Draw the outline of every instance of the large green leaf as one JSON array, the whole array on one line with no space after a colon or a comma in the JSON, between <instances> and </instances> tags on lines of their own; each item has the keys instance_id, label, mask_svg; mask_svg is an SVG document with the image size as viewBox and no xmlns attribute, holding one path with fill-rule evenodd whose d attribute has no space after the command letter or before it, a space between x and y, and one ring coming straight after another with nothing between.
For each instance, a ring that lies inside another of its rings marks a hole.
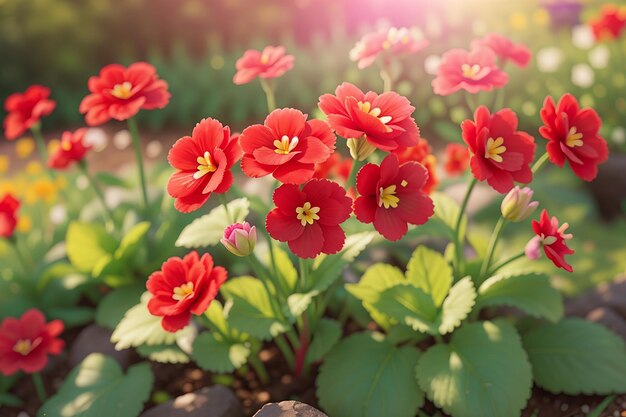
<instances>
[{"instance_id":1,"label":"large green leaf","mask_svg":"<svg viewBox=\"0 0 626 417\"><path fill-rule=\"evenodd\" d=\"M512 417L519 416L531 393L532 383L531 368L518 335L514 327L504 322L484 322L465 325L453 334L449 344L440 344L430 347L420 358L415 372L420 386L435 404L454 417Z\"/></svg>"},{"instance_id":2,"label":"large green leaf","mask_svg":"<svg viewBox=\"0 0 626 417\"><path fill-rule=\"evenodd\" d=\"M298 278L298 273L287 253L283 250L277 247L274 247L274 260L279 274L279 278L283 284L290 292L294 290L297 284ZM271 267L270 251L267 255L268 259L267 264Z\"/></svg>"},{"instance_id":3,"label":"large green leaf","mask_svg":"<svg viewBox=\"0 0 626 417\"><path fill-rule=\"evenodd\" d=\"M148 358L153 361L161 363L187 363L190 361L189 357L181 348L176 345L142 345L137 348L137 352L141 355Z\"/></svg>"},{"instance_id":4,"label":"large green leaf","mask_svg":"<svg viewBox=\"0 0 626 417\"><path fill-rule=\"evenodd\" d=\"M228 323L239 331L244 332L261 339L268 339L287 330L284 324L280 322L272 307L270 299L261 281L252 277L240 277L228 280L220 289L225 298L232 300L233 304L229 312Z\"/></svg>"},{"instance_id":5,"label":"large green leaf","mask_svg":"<svg viewBox=\"0 0 626 417\"><path fill-rule=\"evenodd\" d=\"M434 324L437 314L437 310L430 296L421 289L413 286L408 283L402 283L387 289L378 295L378 299L373 302L373 307L390 318L407 325L417 331L428 333L434 333Z\"/></svg>"},{"instance_id":6,"label":"large green leaf","mask_svg":"<svg viewBox=\"0 0 626 417\"><path fill-rule=\"evenodd\" d=\"M535 381L540 386L555 393L580 394L598 394L603 395L626 392L626 350L622 339L601 325L588 322L581 319L567 318L555 324L546 324L536 328L523 335L523 342L532 364Z\"/></svg>"},{"instance_id":7,"label":"large green leaf","mask_svg":"<svg viewBox=\"0 0 626 417\"><path fill-rule=\"evenodd\" d=\"M323 318L317 322L312 338L312 341L308 349L306 359L309 364L322 359L340 340L342 333L342 327L339 321Z\"/></svg>"},{"instance_id":8,"label":"large green leaf","mask_svg":"<svg viewBox=\"0 0 626 417\"><path fill-rule=\"evenodd\" d=\"M440 192L431 193L431 197L434 203L434 215L431 221L439 222L446 227L448 236L450 239L454 240L456 232L455 228L459 213L460 207L458 203L450 197ZM461 238L463 239L467 225L467 216L463 215L461 223Z\"/></svg>"},{"instance_id":9,"label":"large green leaf","mask_svg":"<svg viewBox=\"0 0 626 417\"><path fill-rule=\"evenodd\" d=\"M199 366L206 370L214 372L223 373L231 372L239 368L245 364L250 353L250 348L248 344L240 343L233 343L209 332L203 332L195 340L193 344L193 358Z\"/></svg>"},{"instance_id":10,"label":"large green leaf","mask_svg":"<svg viewBox=\"0 0 626 417\"><path fill-rule=\"evenodd\" d=\"M112 291L103 298L98 305L95 318L97 324L101 326L113 329L117 326L129 309L136 305L142 295L145 291L145 287L133 286L129 286L116 289Z\"/></svg>"},{"instance_id":11,"label":"large green leaf","mask_svg":"<svg viewBox=\"0 0 626 417\"><path fill-rule=\"evenodd\" d=\"M42 405L38 412L37 417L102 417L112 415L119 417L134 417L138 416L147 400L152 389L153 377L149 364L143 363L131 366L125 375L118 363L113 359L98 353L93 353L85 358L77 367L72 370L57 393Z\"/></svg>"},{"instance_id":12,"label":"large green leaf","mask_svg":"<svg viewBox=\"0 0 626 417\"><path fill-rule=\"evenodd\" d=\"M471 277L468 276L462 279L451 288L449 294L443 303L441 311L437 321L438 329L439 333L443 335L451 332L460 325L463 320L469 315L475 303L476 297L476 292Z\"/></svg>"},{"instance_id":13,"label":"large green leaf","mask_svg":"<svg viewBox=\"0 0 626 417\"><path fill-rule=\"evenodd\" d=\"M223 206L220 205L207 214L195 220L190 224L184 228L176 242L176 246L190 248L195 248L209 246L217 244L223 236L224 230L227 226L234 222L243 222L249 213L250 202L245 198L241 198L230 201L227 205L228 209L228 214Z\"/></svg>"},{"instance_id":14,"label":"large green leaf","mask_svg":"<svg viewBox=\"0 0 626 417\"><path fill-rule=\"evenodd\" d=\"M116 240L107 233L103 226L96 224L92 224L80 222L73 222L69 225L66 237L66 245L68 257L73 266L82 272L86 272L91 273L92 269L96 266L101 259L113 254L117 246Z\"/></svg>"},{"instance_id":15,"label":"large green leaf","mask_svg":"<svg viewBox=\"0 0 626 417\"><path fill-rule=\"evenodd\" d=\"M406 278L410 282L431 296L436 306L441 306L449 291L453 278L453 273L450 266L443 256L438 252L431 250L424 246L419 246L414 252L407 266Z\"/></svg>"},{"instance_id":16,"label":"large green leaf","mask_svg":"<svg viewBox=\"0 0 626 417\"><path fill-rule=\"evenodd\" d=\"M123 237L115 253L115 258L120 259L129 259L133 257L143 242L144 237L148 232L151 226L150 222L140 222L132 227Z\"/></svg>"},{"instance_id":17,"label":"large green leaf","mask_svg":"<svg viewBox=\"0 0 626 417\"><path fill-rule=\"evenodd\" d=\"M423 395L413 376L413 370L419 358L419 351L412 346L397 347L387 341L379 334L360 333L346 338L329 353L321 367L317 382L317 393L321 406L330 416L337 417L414 417L423 403Z\"/></svg>"},{"instance_id":18,"label":"large green leaf","mask_svg":"<svg viewBox=\"0 0 626 417\"><path fill-rule=\"evenodd\" d=\"M506 305L518 308L526 313L539 318L545 318L553 322L559 321L563 315L563 304L561 294L551 286L549 277L545 274L530 274L495 276L488 279L480 286L478 303L480 307L496 305Z\"/></svg>"}]
</instances>

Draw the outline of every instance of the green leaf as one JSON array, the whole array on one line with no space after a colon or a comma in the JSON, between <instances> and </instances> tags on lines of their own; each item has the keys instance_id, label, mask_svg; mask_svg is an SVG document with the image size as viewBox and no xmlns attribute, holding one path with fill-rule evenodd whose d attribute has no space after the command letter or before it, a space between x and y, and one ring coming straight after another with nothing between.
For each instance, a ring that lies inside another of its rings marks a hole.
<instances>
[{"instance_id":1,"label":"green leaf","mask_svg":"<svg viewBox=\"0 0 626 417\"><path fill-rule=\"evenodd\" d=\"M95 174L98 182L105 185L113 187L130 188L129 183L122 179L108 172L99 172Z\"/></svg>"},{"instance_id":2,"label":"green leaf","mask_svg":"<svg viewBox=\"0 0 626 417\"><path fill-rule=\"evenodd\" d=\"M287 299L288 315L294 319L301 316L307 309L311 303L315 296L316 296L320 293L317 291L312 291L307 293L299 293L291 294Z\"/></svg>"},{"instance_id":3,"label":"green leaf","mask_svg":"<svg viewBox=\"0 0 626 417\"><path fill-rule=\"evenodd\" d=\"M151 226L150 222L141 222L132 227L125 235L122 239L115 253L115 258L120 259L128 259L133 257L143 242L144 237L148 232Z\"/></svg>"},{"instance_id":4,"label":"green leaf","mask_svg":"<svg viewBox=\"0 0 626 417\"><path fill-rule=\"evenodd\" d=\"M129 309L136 305L141 296L145 291L145 287L132 286L115 289L108 294L99 303L96 311L95 320L98 325L112 329L116 327Z\"/></svg>"},{"instance_id":5,"label":"green leaf","mask_svg":"<svg viewBox=\"0 0 626 417\"><path fill-rule=\"evenodd\" d=\"M622 339L601 325L592 323L581 319L567 318L555 324L546 324L538 327L523 335L523 342L532 364L535 381L540 386L552 392L574 395L583 394L593 394L606 395L612 393L622 393L626 391L626 349Z\"/></svg>"},{"instance_id":6,"label":"green leaf","mask_svg":"<svg viewBox=\"0 0 626 417\"><path fill-rule=\"evenodd\" d=\"M67 307L53 307L46 310L46 312L50 319L58 319L63 321L67 328L74 327L83 325L93 321L95 313L94 309L92 307L76 306L69 306Z\"/></svg>"},{"instance_id":7,"label":"green leaf","mask_svg":"<svg viewBox=\"0 0 626 417\"><path fill-rule=\"evenodd\" d=\"M277 247L274 247L274 259L276 263L276 267L278 271L280 280L285 283L290 292L295 288L298 280L298 273L293 264L287 253L283 250ZM271 263L270 254L269 251L267 255L268 259L267 265L271 267Z\"/></svg>"},{"instance_id":8,"label":"green leaf","mask_svg":"<svg viewBox=\"0 0 626 417\"><path fill-rule=\"evenodd\" d=\"M187 363L190 361L189 356L185 353L176 345L170 345L165 344L161 345L142 345L137 348L137 352L144 357L156 362L163 363L172 363L176 364L183 363Z\"/></svg>"},{"instance_id":9,"label":"green leaf","mask_svg":"<svg viewBox=\"0 0 626 417\"><path fill-rule=\"evenodd\" d=\"M471 277L467 276L456 283L450 290L449 294L445 300L439 317L437 321L439 333L443 335L451 332L460 325L463 320L469 315L476 300L476 292Z\"/></svg>"},{"instance_id":10,"label":"green leaf","mask_svg":"<svg viewBox=\"0 0 626 417\"><path fill-rule=\"evenodd\" d=\"M116 327L111 337L111 341L116 344L115 346L116 350L122 350L131 347L136 347L144 344L149 345L172 344L176 341L176 334L165 331L161 325L161 317L151 315L148 310L147 303L151 297L150 293L146 292L142 295L140 304L136 305L126 312L123 318Z\"/></svg>"},{"instance_id":11,"label":"green leaf","mask_svg":"<svg viewBox=\"0 0 626 417\"><path fill-rule=\"evenodd\" d=\"M67 254L70 261L79 271L91 273L91 272L101 259L112 255L116 248L117 244L114 238L107 233L103 226L96 224L91 224L79 222L71 222L68 228L66 239Z\"/></svg>"},{"instance_id":12,"label":"green leaf","mask_svg":"<svg viewBox=\"0 0 626 417\"><path fill-rule=\"evenodd\" d=\"M545 274L538 274L531 273L516 275L500 275L489 278L479 287L479 306L507 305L517 308L535 317L544 318L552 322L557 322L562 318L564 309L561 293L551 286L549 277Z\"/></svg>"},{"instance_id":13,"label":"green leaf","mask_svg":"<svg viewBox=\"0 0 626 417\"><path fill-rule=\"evenodd\" d=\"M72 370L57 393L42 405L38 412L37 417L59 416L64 417L98 417L113 413L117 417L136 417L142 411L144 404L148 399L153 386L153 377L149 364L143 363L131 366L125 375L119 364L113 359L98 353L94 353L85 358L77 367Z\"/></svg>"},{"instance_id":14,"label":"green leaf","mask_svg":"<svg viewBox=\"0 0 626 417\"><path fill-rule=\"evenodd\" d=\"M441 306L450 288L453 278L453 273L451 268L443 255L424 246L419 246L414 252L407 266L406 278L410 282L430 295L437 307Z\"/></svg>"},{"instance_id":15,"label":"green leaf","mask_svg":"<svg viewBox=\"0 0 626 417\"><path fill-rule=\"evenodd\" d=\"M225 334L229 334L230 330L226 318L225 309L222 305L218 300L213 300L210 304L205 314L206 317L209 321L211 327L215 327L214 331L215 330Z\"/></svg>"},{"instance_id":16,"label":"green leaf","mask_svg":"<svg viewBox=\"0 0 626 417\"><path fill-rule=\"evenodd\" d=\"M437 314L437 310L430 296L422 290L407 283L402 283L387 289L380 294L378 299L373 304L374 308L400 323L406 324L415 330L426 333L434 333L434 323Z\"/></svg>"},{"instance_id":17,"label":"green leaf","mask_svg":"<svg viewBox=\"0 0 626 417\"><path fill-rule=\"evenodd\" d=\"M241 277L228 280L220 289L224 297L234 302L229 313L228 321L231 326L254 337L266 340L285 331L286 329L285 325L279 321L272 308L269 296L260 280L252 277Z\"/></svg>"},{"instance_id":18,"label":"green leaf","mask_svg":"<svg viewBox=\"0 0 626 417\"><path fill-rule=\"evenodd\" d=\"M416 375L420 386L435 404L453 417L508 417L519 416L531 393L532 383L531 368L518 335L514 327L504 322L483 322L467 324L454 333L448 345L438 344L428 349L420 358L416 370Z\"/></svg>"},{"instance_id":19,"label":"green leaf","mask_svg":"<svg viewBox=\"0 0 626 417\"><path fill-rule=\"evenodd\" d=\"M373 320L385 329L389 328L392 324L388 318L374 307L373 303L379 299L379 294L385 290L399 284L406 282L404 275L399 269L390 265L380 263L370 266L357 284L346 284L347 291L363 302L363 306L370 314Z\"/></svg>"},{"instance_id":20,"label":"green leaf","mask_svg":"<svg viewBox=\"0 0 626 417\"><path fill-rule=\"evenodd\" d=\"M230 201L227 205L230 218L226 213L225 208L221 205L215 208L208 214L197 219L183 229L176 243L177 247L195 248L215 245L219 242L223 235L225 228L232 223L241 222L248 216L250 204L247 198L241 198ZM232 218L232 222L228 220Z\"/></svg>"},{"instance_id":21,"label":"green leaf","mask_svg":"<svg viewBox=\"0 0 626 417\"><path fill-rule=\"evenodd\" d=\"M423 395L412 375L420 354L416 348L409 346L399 348L388 342L379 334L375 335L364 333L360 333L347 338L337 345L326 357L317 379L317 393L321 407L332 417L379 417L383 416L404 417L414 417L424 401Z\"/></svg>"},{"instance_id":22,"label":"green leaf","mask_svg":"<svg viewBox=\"0 0 626 417\"><path fill-rule=\"evenodd\" d=\"M312 341L307 352L306 360L309 364L317 361L323 359L328 352L339 342L342 334L342 326L338 321L330 319L322 318L317 323L312 337Z\"/></svg>"},{"instance_id":23,"label":"green leaf","mask_svg":"<svg viewBox=\"0 0 626 417\"><path fill-rule=\"evenodd\" d=\"M23 405L23 401L18 397L12 394L5 392L0 392L0 406L4 406L5 405L11 407L19 407Z\"/></svg>"},{"instance_id":24,"label":"green leaf","mask_svg":"<svg viewBox=\"0 0 626 417\"><path fill-rule=\"evenodd\" d=\"M460 209L460 207L458 203L450 197L440 192L430 194L435 206L434 215L431 221L435 221L440 223L446 227L448 233L448 237L453 240L455 239L456 232L455 228ZM461 224L461 238L464 237L467 224L467 217L464 213Z\"/></svg>"},{"instance_id":25,"label":"green leaf","mask_svg":"<svg viewBox=\"0 0 626 417\"><path fill-rule=\"evenodd\" d=\"M224 373L231 372L238 369L246 363L247 359L251 352L247 345L240 343L232 343L215 336L209 332L203 332L195 340L193 344L193 358L202 369L213 372Z\"/></svg>"}]
</instances>

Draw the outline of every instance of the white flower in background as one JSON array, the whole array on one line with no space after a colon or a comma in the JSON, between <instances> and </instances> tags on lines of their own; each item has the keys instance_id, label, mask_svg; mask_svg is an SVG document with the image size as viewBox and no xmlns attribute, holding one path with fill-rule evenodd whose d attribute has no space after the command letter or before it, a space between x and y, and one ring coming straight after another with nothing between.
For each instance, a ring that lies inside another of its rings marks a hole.
<instances>
[{"instance_id":1,"label":"white flower in background","mask_svg":"<svg viewBox=\"0 0 626 417\"><path fill-rule=\"evenodd\" d=\"M67 219L67 213L66 209L63 205L59 204L52 207L49 214L50 220L53 224L58 225L63 224Z\"/></svg>"},{"instance_id":2,"label":"white flower in background","mask_svg":"<svg viewBox=\"0 0 626 417\"><path fill-rule=\"evenodd\" d=\"M619 145L623 145L626 141L626 128L622 127L623 126L619 126L615 128L614 128L611 134L611 139L615 144Z\"/></svg>"},{"instance_id":3,"label":"white flower in background","mask_svg":"<svg viewBox=\"0 0 626 417\"><path fill-rule=\"evenodd\" d=\"M441 57L437 55L430 55L425 58L424 63L425 72L431 75L436 75L438 71L440 65L441 59Z\"/></svg>"},{"instance_id":4,"label":"white flower in background","mask_svg":"<svg viewBox=\"0 0 626 417\"><path fill-rule=\"evenodd\" d=\"M559 48L555 47L547 47L538 51L536 58L538 68L541 72L548 73L552 73L557 72L564 58L564 54Z\"/></svg>"},{"instance_id":5,"label":"white flower in background","mask_svg":"<svg viewBox=\"0 0 626 417\"><path fill-rule=\"evenodd\" d=\"M114 134L113 141L115 147L120 150L124 150L128 148L131 144L132 142L132 138L130 132L127 130L121 130Z\"/></svg>"},{"instance_id":6,"label":"white flower in background","mask_svg":"<svg viewBox=\"0 0 626 417\"><path fill-rule=\"evenodd\" d=\"M84 140L86 144L92 146L93 151L100 152L104 150L108 144L108 137L106 133L103 129L99 128L89 128L86 133Z\"/></svg>"},{"instance_id":7,"label":"white flower in background","mask_svg":"<svg viewBox=\"0 0 626 417\"><path fill-rule=\"evenodd\" d=\"M442 32L442 26L440 21L438 17L433 15L425 20L425 31L427 35L431 38L436 38L440 36Z\"/></svg>"},{"instance_id":8,"label":"white flower in background","mask_svg":"<svg viewBox=\"0 0 626 417\"><path fill-rule=\"evenodd\" d=\"M607 46L602 43L591 50L588 55L589 61L593 67L597 69L601 69L606 68L609 62L610 52Z\"/></svg>"},{"instance_id":9,"label":"white flower in background","mask_svg":"<svg viewBox=\"0 0 626 417\"><path fill-rule=\"evenodd\" d=\"M86 190L89 186L89 182L88 178L83 175L81 175L76 178L76 187L80 190Z\"/></svg>"},{"instance_id":10,"label":"white flower in background","mask_svg":"<svg viewBox=\"0 0 626 417\"><path fill-rule=\"evenodd\" d=\"M592 31L589 25L577 25L572 30L572 44L580 49L590 49L595 44L595 39Z\"/></svg>"},{"instance_id":11,"label":"white flower in background","mask_svg":"<svg viewBox=\"0 0 626 417\"><path fill-rule=\"evenodd\" d=\"M581 63L573 66L571 72L571 80L573 84L579 87L584 88L588 88L592 86L595 78L595 74L592 68L588 64Z\"/></svg>"},{"instance_id":12,"label":"white flower in background","mask_svg":"<svg viewBox=\"0 0 626 417\"><path fill-rule=\"evenodd\" d=\"M148 158L155 159L160 156L163 150L163 146L161 142L157 140L153 140L148 143L146 147L146 154Z\"/></svg>"}]
</instances>

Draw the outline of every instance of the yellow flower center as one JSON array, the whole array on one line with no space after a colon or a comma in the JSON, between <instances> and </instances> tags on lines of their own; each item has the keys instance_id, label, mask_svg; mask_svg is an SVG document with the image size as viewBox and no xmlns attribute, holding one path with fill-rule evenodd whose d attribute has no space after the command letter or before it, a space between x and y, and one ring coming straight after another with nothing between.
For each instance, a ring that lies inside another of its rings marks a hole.
<instances>
[{"instance_id":1,"label":"yellow flower center","mask_svg":"<svg viewBox=\"0 0 626 417\"><path fill-rule=\"evenodd\" d=\"M32 352L41 342L41 338L40 337L32 341L29 339L21 339L17 341L13 347L13 351L22 355L26 356Z\"/></svg>"},{"instance_id":2,"label":"yellow flower center","mask_svg":"<svg viewBox=\"0 0 626 417\"><path fill-rule=\"evenodd\" d=\"M387 126L386 125L392 120L392 116L380 116L381 112L382 112L380 108L376 107L372 108L370 102L363 102L359 101L358 104L359 109L367 114L371 115L377 118L382 124L386 126L387 132L390 132L392 129Z\"/></svg>"},{"instance_id":3,"label":"yellow flower center","mask_svg":"<svg viewBox=\"0 0 626 417\"><path fill-rule=\"evenodd\" d=\"M217 168L214 163L210 152L206 151L203 156L199 156L197 159L198 164L196 173L194 173L194 178L197 179L201 178L208 173L214 172Z\"/></svg>"},{"instance_id":4,"label":"yellow flower center","mask_svg":"<svg viewBox=\"0 0 626 417\"><path fill-rule=\"evenodd\" d=\"M300 220L302 226L306 226L308 224L313 224L315 220L319 220L319 216L317 213L320 211L320 207L312 207L311 202L305 202L302 207L297 207L296 210L297 215L297 219Z\"/></svg>"},{"instance_id":5,"label":"yellow flower center","mask_svg":"<svg viewBox=\"0 0 626 417\"><path fill-rule=\"evenodd\" d=\"M194 286L193 282L187 282L179 286L174 288L172 298L177 301L183 300L194 292Z\"/></svg>"},{"instance_id":6,"label":"yellow flower center","mask_svg":"<svg viewBox=\"0 0 626 417\"><path fill-rule=\"evenodd\" d=\"M263 53L261 56L261 64L266 65L269 61L269 57L267 53Z\"/></svg>"},{"instance_id":7,"label":"yellow flower center","mask_svg":"<svg viewBox=\"0 0 626 417\"><path fill-rule=\"evenodd\" d=\"M480 65L476 64L470 65L466 63L461 65L462 73L463 77L471 79L475 79L481 69Z\"/></svg>"},{"instance_id":8,"label":"yellow flower center","mask_svg":"<svg viewBox=\"0 0 626 417\"><path fill-rule=\"evenodd\" d=\"M111 91L111 94L115 97L121 99L127 99L132 96L132 85L130 82L126 81L121 84L116 84Z\"/></svg>"},{"instance_id":9,"label":"yellow flower center","mask_svg":"<svg viewBox=\"0 0 626 417\"><path fill-rule=\"evenodd\" d=\"M501 155L505 152L507 148L503 145L504 141L503 137L499 137L494 140L493 138L489 138L486 145L485 154L485 158L494 160L496 162L502 162L503 160Z\"/></svg>"},{"instance_id":10,"label":"yellow flower center","mask_svg":"<svg viewBox=\"0 0 626 417\"><path fill-rule=\"evenodd\" d=\"M400 200L396 195L396 185L391 185L384 188L380 186L379 195L379 199L378 206L384 206L385 209L392 208L397 208L398 204ZM404 180L403 183L407 183Z\"/></svg>"},{"instance_id":11,"label":"yellow flower center","mask_svg":"<svg viewBox=\"0 0 626 417\"><path fill-rule=\"evenodd\" d=\"M569 130L566 140L566 145L571 148L574 147L578 147L583 146L583 134L579 132L577 132L577 128L573 125Z\"/></svg>"},{"instance_id":12,"label":"yellow flower center","mask_svg":"<svg viewBox=\"0 0 626 417\"><path fill-rule=\"evenodd\" d=\"M274 153L287 155L296 147L299 141L298 137L296 135L290 139L287 135L283 135L281 140L274 140L273 144L276 148Z\"/></svg>"}]
</instances>

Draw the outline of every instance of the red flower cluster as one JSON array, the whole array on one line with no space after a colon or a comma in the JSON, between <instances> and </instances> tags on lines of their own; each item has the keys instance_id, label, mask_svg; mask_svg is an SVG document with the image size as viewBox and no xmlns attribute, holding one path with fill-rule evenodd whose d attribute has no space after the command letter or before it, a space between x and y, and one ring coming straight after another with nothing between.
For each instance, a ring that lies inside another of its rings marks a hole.
<instances>
[{"instance_id":1,"label":"red flower cluster","mask_svg":"<svg viewBox=\"0 0 626 417\"><path fill-rule=\"evenodd\" d=\"M498 192L504 194L511 190L515 182L528 183L532 181L532 174L529 164L533 161L535 153L535 145L533 137L524 132L517 131L518 121L516 114L510 109L504 109L497 112L492 115L485 106L481 106L475 111L474 120L465 120L461 125L463 139L468 146L471 153L470 165L474 177L480 181L487 180L488 184Z\"/></svg>"},{"instance_id":2,"label":"red flower cluster","mask_svg":"<svg viewBox=\"0 0 626 417\"><path fill-rule=\"evenodd\" d=\"M444 170L448 175L453 176L462 175L469 165L470 157L469 151L467 147L461 144L455 143L447 144L445 151Z\"/></svg>"},{"instance_id":3,"label":"red flower cluster","mask_svg":"<svg viewBox=\"0 0 626 417\"><path fill-rule=\"evenodd\" d=\"M522 68L527 67L530 62L532 56L530 50L523 44L516 44L504 36L497 34L487 34L484 38L475 40L472 43L472 48L477 48L486 47L492 50L502 62L502 64L510 61Z\"/></svg>"},{"instance_id":4,"label":"red flower cluster","mask_svg":"<svg viewBox=\"0 0 626 417\"><path fill-rule=\"evenodd\" d=\"M302 258L313 258L321 253L332 254L339 252L342 248L345 241L345 234L339 225L348 219L352 211L352 201L346 194L346 190L336 183L326 180L312 179L301 188L295 185L285 184L276 189L273 195L273 200L276 206L268 215L266 221L266 227L271 237L282 242L287 242L292 252Z\"/></svg>"},{"instance_id":5,"label":"red flower cluster","mask_svg":"<svg viewBox=\"0 0 626 417\"><path fill-rule=\"evenodd\" d=\"M152 297L148 304L148 309L152 315L163 317L162 326L166 331L175 332L182 329L190 323L191 314L200 315L206 311L212 301L217 295L220 287L227 279L227 272L224 268L214 265L211 255L205 253L201 258L195 250L187 254L184 258L172 257L164 262L160 271L152 273L147 282L146 286Z\"/></svg>"},{"instance_id":6,"label":"red flower cluster","mask_svg":"<svg viewBox=\"0 0 626 417\"><path fill-rule=\"evenodd\" d=\"M415 28L398 28L392 27L388 29L382 29L376 32L366 34L355 46L350 52L350 57L352 61L358 61L358 68L362 69L372 65L378 56L386 52L392 55L410 54L417 52L428 46L429 42L424 38L419 30Z\"/></svg>"},{"instance_id":7,"label":"red flower cluster","mask_svg":"<svg viewBox=\"0 0 626 417\"><path fill-rule=\"evenodd\" d=\"M40 85L32 85L23 93L15 93L9 96L5 102L5 109L8 113L4 120L3 127L4 125L5 137L9 140L13 140L20 136L39 122L41 118L52 113L56 106L56 102L50 99L50 89Z\"/></svg>"},{"instance_id":8,"label":"red flower cluster","mask_svg":"<svg viewBox=\"0 0 626 417\"><path fill-rule=\"evenodd\" d=\"M566 240L572 239L573 235L565 233L569 225L564 222L560 227L557 217L550 218L548 212L544 209L541 214L539 223L533 219L532 226L534 231L537 236L530 240L526 248L526 253L532 260L537 258L539 248L542 247L546 255L558 268L562 268L569 272L573 271L573 267L565 261L564 257L575 252L567 246Z\"/></svg>"},{"instance_id":9,"label":"red flower cluster","mask_svg":"<svg viewBox=\"0 0 626 417\"><path fill-rule=\"evenodd\" d=\"M46 323L44 315L37 309L27 310L19 319L9 317L3 320L0 326L0 372L6 376L11 375L21 370L27 373L34 373L39 372L47 365L48 355L56 355L60 354L64 345L64 341L58 338L64 328L63 322L56 320Z\"/></svg>"},{"instance_id":10,"label":"red flower cluster","mask_svg":"<svg viewBox=\"0 0 626 417\"><path fill-rule=\"evenodd\" d=\"M12 194L6 194L0 201L0 237L7 238L11 238L15 230L18 220L17 215L20 205L20 201L15 198Z\"/></svg>"},{"instance_id":11,"label":"red flower cluster","mask_svg":"<svg viewBox=\"0 0 626 417\"><path fill-rule=\"evenodd\" d=\"M237 60L236 64L237 72L233 78L233 82L238 85L249 83L256 78L268 79L280 77L286 72L293 68L294 62L294 56L286 54L286 49L282 46L266 46L263 51L251 50L247 50L242 57Z\"/></svg>"},{"instance_id":12,"label":"red flower cluster","mask_svg":"<svg viewBox=\"0 0 626 417\"><path fill-rule=\"evenodd\" d=\"M99 76L94 76L89 79L88 86L91 94L85 97L80 104L79 111L85 115L86 123L91 126L100 125L112 119L123 121L132 118L142 109L149 110L153 109L164 108L168 103L171 95L168 91L168 84L157 75L156 70L152 65L142 62L131 64L128 68L117 64L108 65L101 69Z\"/></svg>"},{"instance_id":13,"label":"red flower cluster","mask_svg":"<svg viewBox=\"0 0 626 417\"><path fill-rule=\"evenodd\" d=\"M82 160L91 148L91 146L86 144L84 140L87 129L82 127L74 132L66 131L63 133L58 148L52 153L48 162L48 166L51 168L60 170L65 169L74 163Z\"/></svg>"},{"instance_id":14,"label":"red flower cluster","mask_svg":"<svg viewBox=\"0 0 626 417\"><path fill-rule=\"evenodd\" d=\"M402 150L399 150L392 152L398 157L400 165L406 162L417 162L424 166L428 172L428 178L422 189L426 194L432 193L436 188L439 183L436 169L437 163L437 159L432 153L432 149L426 138L421 138L417 145L412 147L406 148Z\"/></svg>"},{"instance_id":15,"label":"red flower cluster","mask_svg":"<svg viewBox=\"0 0 626 417\"><path fill-rule=\"evenodd\" d=\"M601 126L601 121L596 111L590 108L580 108L577 99L570 94L564 94L556 105L551 97L546 97L543 108L540 112L541 118L544 124L539 131L542 136L548 140L547 149L551 161L561 168L567 160L574 173L583 180L590 181L596 177L598 170L597 166L608 159L608 147L606 141L598 134Z\"/></svg>"},{"instance_id":16,"label":"red flower cluster","mask_svg":"<svg viewBox=\"0 0 626 417\"><path fill-rule=\"evenodd\" d=\"M266 118L264 125L255 124L245 129L239 138L240 144L244 153L241 164L242 169L247 176L254 178L265 176L271 174L278 180L284 183L295 184L301 184L313 178L316 163L322 163L327 160L334 151L336 138L326 122L318 120L307 120L307 116L298 110L288 108L275 110Z\"/></svg>"},{"instance_id":17,"label":"red flower cluster","mask_svg":"<svg viewBox=\"0 0 626 417\"><path fill-rule=\"evenodd\" d=\"M597 18L591 20L589 23L596 40L616 39L619 38L626 27L626 10L621 10L611 3L603 7L600 14Z\"/></svg>"},{"instance_id":18,"label":"red flower cluster","mask_svg":"<svg viewBox=\"0 0 626 417\"><path fill-rule=\"evenodd\" d=\"M329 123L336 133L347 139L363 139L375 147L384 151L392 151L402 147L409 147L417 145L419 138L419 130L411 115L415 109L406 98L401 96L394 92L387 92L380 95L373 92L364 93L351 83L342 83L335 91L335 95L328 94L322 95L319 99L319 108L326 114Z\"/></svg>"},{"instance_id":19,"label":"red flower cluster","mask_svg":"<svg viewBox=\"0 0 626 417\"><path fill-rule=\"evenodd\" d=\"M357 178L357 190L360 195L355 202L354 207L355 214L358 220L364 223L373 223L376 230L389 240L396 241L402 238L408 232L408 224L420 225L425 223L434 213L434 205L432 201L422 190L428 178L428 171L420 164L416 162L407 162L401 165L396 155L390 154L383 161L380 166L370 163L366 164L359 172Z\"/></svg>"},{"instance_id":20,"label":"red flower cluster","mask_svg":"<svg viewBox=\"0 0 626 417\"><path fill-rule=\"evenodd\" d=\"M475 94L481 91L490 91L496 88L503 87L508 81L508 75L499 68L496 64L496 55L492 49L485 47L474 49L469 52L462 49L453 49L443 54L436 78L432 82L434 93L442 96L449 95L459 90L463 89L472 94Z\"/></svg>"},{"instance_id":21,"label":"red flower cluster","mask_svg":"<svg viewBox=\"0 0 626 417\"><path fill-rule=\"evenodd\" d=\"M315 170L313 178L339 180L340 183L346 183L349 177L353 161L351 158L344 158L339 152L334 152L326 161L315 165Z\"/></svg>"},{"instance_id":22,"label":"red flower cluster","mask_svg":"<svg viewBox=\"0 0 626 417\"><path fill-rule=\"evenodd\" d=\"M241 150L237 137L231 137L229 126L225 127L215 119L207 118L198 123L195 127L191 136L186 136L178 140L171 149L168 155L168 161L177 171L169 179L167 187L168 193L175 198L175 207L182 212L190 212L198 209L206 202L212 193L226 193L234 181L230 168L241 158Z\"/></svg>"}]
</instances>

